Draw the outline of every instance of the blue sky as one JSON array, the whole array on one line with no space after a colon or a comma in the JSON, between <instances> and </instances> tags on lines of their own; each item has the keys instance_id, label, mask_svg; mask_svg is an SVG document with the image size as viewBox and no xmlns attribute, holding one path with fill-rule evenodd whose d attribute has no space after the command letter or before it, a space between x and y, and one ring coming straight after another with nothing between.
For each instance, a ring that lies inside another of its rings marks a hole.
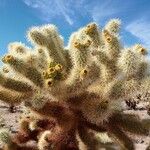
<instances>
[{"instance_id":1,"label":"blue sky","mask_svg":"<svg viewBox=\"0 0 150 150\"><path fill-rule=\"evenodd\" d=\"M107 21L112 18L118 18L122 20L122 24L121 37L124 45L129 46L135 43L139 42L145 45L150 50L150 0L89 0L0 0L0 56L7 52L7 46L9 42L20 41L28 44L26 40L26 30L32 26L45 24L50 23L54 24L58 27L60 32L63 36L66 44L71 33L76 30L80 27L85 25L90 22L95 21L101 26L105 26L104 25Z\"/></svg>"}]
</instances>

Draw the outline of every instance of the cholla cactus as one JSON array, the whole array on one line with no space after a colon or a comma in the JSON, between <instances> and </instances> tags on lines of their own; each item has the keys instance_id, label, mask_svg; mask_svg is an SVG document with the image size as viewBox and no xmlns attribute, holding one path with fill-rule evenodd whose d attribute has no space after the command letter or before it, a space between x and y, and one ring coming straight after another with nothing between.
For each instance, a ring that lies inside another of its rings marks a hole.
<instances>
[{"instance_id":1,"label":"cholla cactus","mask_svg":"<svg viewBox=\"0 0 150 150\"><path fill-rule=\"evenodd\" d=\"M26 144L30 140L38 142L31 149L48 150L52 149L57 150L79 150L81 141L85 144L87 149L96 150L100 148L113 148L107 143L102 143L96 135L97 133L106 132L110 139L118 144L121 148L129 150L134 150L134 144L127 133L149 136L149 126L144 124L138 117L133 115L124 113L122 104L127 98L131 98L138 92L144 93L150 91L150 77L148 73L148 62L146 62L145 56L147 53L146 49L140 44L124 49L121 45L119 38L120 21L117 19L113 19L101 30L96 23L91 23L72 34L70 38L68 46L64 48L63 40L54 25L47 25L38 27L34 27L29 30L27 34L28 40L34 45L33 50L21 43L17 42L9 44L8 50L8 54L4 56L2 60L5 65L0 74L0 100L10 104L17 105L22 103L30 112L29 116L23 116L20 122L20 131L12 136L12 138L4 138L9 136L4 132L0 134L0 138L5 144L7 150L18 150L30 149Z\"/></svg>"}]
</instances>

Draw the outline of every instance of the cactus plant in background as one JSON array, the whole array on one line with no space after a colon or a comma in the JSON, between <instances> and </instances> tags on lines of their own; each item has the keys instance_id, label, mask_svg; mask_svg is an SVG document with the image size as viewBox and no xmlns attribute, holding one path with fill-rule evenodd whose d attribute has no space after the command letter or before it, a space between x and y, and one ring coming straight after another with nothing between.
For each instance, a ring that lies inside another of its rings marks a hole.
<instances>
[{"instance_id":1,"label":"cactus plant in background","mask_svg":"<svg viewBox=\"0 0 150 150\"><path fill-rule=\"evenodd\" d=\"M4 150L77 150L81 149L96 150L100 148L115 149L110 142L103 142L97 136L97 132L101 138L105 132L110 138L112 142L118 144L123 149L134 150L134 143L129 133L137 135L149 136L149 120L143 120L132 114L128 114L124 113L124 104L127 99L132 99L141 92L141 96L150 92L150 78L148 70L148 63L146 57L147 51L142 45L138 44L128 48L123 48L120 42L119 36L120 24L120 20L116 19L111 19L102 30L96 23L91 23L75 32L71 36L67 47L64 48L63 39L59 34L57 28L51 24L38 27L34 27L29 30L27 34L28 39L34 46L30 48L19 42L10 43L8 47L8 53L3 58L4 68L1 69L0 76L0 100L12 105L24 105L24 111L28 110L28 115L23 114L18 122L20 126L20 130L13 135L2 128L0 132L0 139L4 144ZM36 141L32 145L28 145L28 141ZM146 102L149 102L150 97L147 95Z\"/></svg>"}]
</instances>

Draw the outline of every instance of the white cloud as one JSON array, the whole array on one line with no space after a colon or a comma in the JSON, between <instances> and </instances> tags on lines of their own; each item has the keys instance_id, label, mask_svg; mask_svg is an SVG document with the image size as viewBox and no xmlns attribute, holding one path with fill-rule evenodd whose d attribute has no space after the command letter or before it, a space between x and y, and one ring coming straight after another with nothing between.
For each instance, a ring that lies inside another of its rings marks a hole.
<instances>
[{"instance_id":1,"label":"white cloud","mask_svg":"<svg viewBox=\"0 0 150 150\"><path fill-rule=\"evenodd\" d=\"M148 20L141 19L134 21L127 25L126 30L136 37L148 48L150 48L150 22Z\"/></svg>"},{"instance_id":2,"label":"white cloud","mask_svg":"<svg viewBox=\"0 0 150 150\"><path fill-rule=\"evenodd\" d=\"M84 1L84 0L79 1L77 2L73 0L53 0L55 1L51 0L23 0L23 1L26 5L35 9L39 11L37 12L40 12L40 14L38 14L41 18L47 21L49 21L55 17L63 17L67 23L68 22L71 25L75 24L74 23L74 18L76 13L75 10L80 8Z\"/></svg>"},{"instance_id":3,"label":"white cloud","mask_svg":"<svg viewBox=\"0 0 150 150\"><path fill-rule=\"evenodd\" d=\"M67 10L67 8L64 3L64 2L60 0L56 0L55 2L59 10L62 14L68 23L71 25L73 24L73 21L69 15L69 14L71 10L68 8Z\"/></svg>"},{"instance_id":4,"label":"white cloud","mask_svg":"<svg viewBox=\"0 0 150 150\"><path fill-rule=\"evenodd\" d=\"M101 22L108 17L109 17L120 12L122 10L119 8L115 9L117 8L113 6L112 2L114 1L110 0L107 0L109 1L106 1L100 4L94 6L91 12L91 15L94 21L99 23L100 22Z\"/></svg>"},{"instance_id":5,"label":"white cloud","mask_svg":"<svg viewBox=\"0 0 150 150\"><path fill-rule=\"evenodd\" d=\"M73 20L70 15L72 14L71 3L70 4L71 0L68 4L68 1L66 0L54 0L56 1L48 0L23 0L26 5L30 7L34 8L41 12L42 13L38 15L43 19L47 21L49 21L55 17L60 17L64 16L63 17L66 21L67 22L71 25L74 23Z\"/></svg>"},{"instance_id":6,"label":"white cloud","mask_svg":"<svg viewBox=\"0 0 150 150\"><path fill-rule=\"evenodd\" d=\"M37 11L42 12L38 15L43 19L47 21L49 21L54 18L59 17L63 17L67 23L68 22L71 25L73 25L81 16L84 17L90 16L88 17L97 22L99 23L103 21L103 19L105 19L112 16L113 15L119 13L122 8L117 6L120 4L118 4L112 0L102 1L96 1L78 0L53 0L23 0L26 5L33 8L39 10Z\"/></svg>"}]
</instances>

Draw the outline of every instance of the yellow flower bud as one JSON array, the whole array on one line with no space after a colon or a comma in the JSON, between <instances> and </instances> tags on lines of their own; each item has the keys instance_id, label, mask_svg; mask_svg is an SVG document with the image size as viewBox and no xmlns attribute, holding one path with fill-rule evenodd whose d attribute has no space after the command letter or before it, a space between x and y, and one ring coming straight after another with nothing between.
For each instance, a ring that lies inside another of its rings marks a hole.
<instances>
[{"instance_id":1,"label":"yellow flower bud","mask_svg":"<svg viewBox=\"0 0 150 150\"><path fill-rule=\"evenodd\" d=\"M133 47L134 49L134 50L143 55L147 55L148 52L147 51L141 44L137 44Z\"/></svg>"},{"instance_id":2,"label":"yellow flower bud","mask_svg":"<svg viewBox=\"0 0 150 150\"><path fill-rule=\"evenodd\" d=\"M147 50L144 48L142 46L139 50L142 55L146 55L147 54Z\"/></svg>"}]
</instances>

